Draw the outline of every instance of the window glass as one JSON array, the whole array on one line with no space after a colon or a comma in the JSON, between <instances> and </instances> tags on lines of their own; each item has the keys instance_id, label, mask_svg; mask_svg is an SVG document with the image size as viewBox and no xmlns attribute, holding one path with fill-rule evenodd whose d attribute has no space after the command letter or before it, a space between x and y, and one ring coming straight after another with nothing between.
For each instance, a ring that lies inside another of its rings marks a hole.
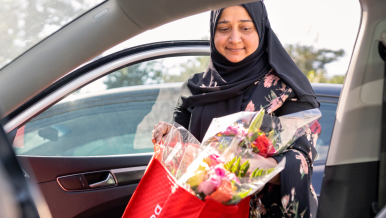
<instances>
[{"instance_id":1,"label":"window glass","mask_svg":"<svg viewBox=\"0 0 386 218\"><path fill-rule=\"evenodd\" d=\"M181 84L190 74L202 71L208 66L209 57L177 57L160 59L137 64L116 71L91 83L67 97L31 120L24 126L18 129L14 144L14 148L17 155L60 156L93 156L144 153L153 151L153 145L151 141L151 133L153 126L161 120L168 122L172 122L172 112L179 94Z\"/></svg>"},{"instance_id":2,"label":"window glass","mask_svg":"<svg viewBox=\"0 0 386 218\"><path fill-rule=\"evenodd\" d=\"M0 33L1 37L0 44L0 69L17 57L51 34L97 5L105 1L103 0L0 0Z\"/></svg>"},{"instance_id":3,"label":"window glass","mask_svg":"<svg viewBox=\"0 0 386 218\"><path fill-rule=\"evenodd\" d=\"M318 160L322 160L325 161L327 157L328 149L330 144L335 118L337 108L337 104L333 103L321 102L321 104L320 109L322 113L322 117L319 121L320 125L321 125L322 131L317 141L316 146L319 156Z\"/></svg>"}]
</instances>

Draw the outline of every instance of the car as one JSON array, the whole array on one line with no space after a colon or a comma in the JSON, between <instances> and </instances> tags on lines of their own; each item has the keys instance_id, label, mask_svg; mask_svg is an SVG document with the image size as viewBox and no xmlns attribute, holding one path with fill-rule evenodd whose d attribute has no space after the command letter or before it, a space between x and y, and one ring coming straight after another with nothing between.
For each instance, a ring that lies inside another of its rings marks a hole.
<instances>
[{"instance_id":1,"label":"car","mask_svg":"<svg viewBox=\"0 0 386 218\"><path fill-rule=\"evenodd\" d=\"M149 85L133 88L134 97L123 98L120 91L128 88L107 90L103 93L92 93L82 96L74 92L117 70L154 60L182 56L207 56L209 52L208 41L176 41L155 43L122 50L112 55L97 59L79 68L78 66L92 59L112 46L143 31L185 16L206 10L244 2L239 0L181 1L176 0L160 1L129 1L111 0L102 2L49 37L34 46L0 70L0 98L4 112L2 122L9 138L15 141L14 148L28 181L41 191L53 217L120 217L136 187L151 157L152 144L148 141L148 130L159 120L170 120L171 96L178 92L178 85ZM317 217L373 217L384 205L377 206L376 202L382 203L382 197L386 195L382 188L384 159L380 154L386 150L381 142L383 128L381 121L382 114L383 66L382 45L386 43L383 37L386 1L361 0L362 10L362 22L344 86L313 85L321 102L324 115L321 121L325 137L321 135L319 152L327 156L314 163L315 179L324 171ZM35 201L39 214L42 206ZM133 147L125 146L125 142L132 142ZM129 108L133 108L132 114L125 114ZM328 128L323 122L335 124ZM108 98L115 93L119 98ZM89 114L89 119L83 119L85 114ZM325 116L336 112L336 116ZM165 89L161 86L172 86ZM339 101L337 109L335 104Z\"/></svg>"},{"instance_id":2,"label":"car","mask_svg":"<svg viewBox=\"0 0 386 218\"><path fill-rule=\"evenodd\" d=\"M95 156L148 153L152 156L153 148L151 141L151 133L154 124L161 120L171 123L173 108L177 101L182 83L166 83L160 84L132 86L117 88L91 93L70 95L33 118L24 125L18 128L14 142L14 148L17 155L40 156ZM317 142L317 149L320 157L314 163L314 172L312 181L316 194L319 195L321 187L326 159L334 122L336 109L342 85L336 84L312 84L316 94L321 104L321 109L323 116L320 122L323 131ZM172 47L176 49L186 47L183 42L179 42L180 46ZM152 44L141 46L144 50ZM195 46L191 41L189 46ZM196 45L200 46L201 40ZM170 43L166 41L165 46ZM187 50L187 55L191 54Z\"/></svg>"}]
</instances>

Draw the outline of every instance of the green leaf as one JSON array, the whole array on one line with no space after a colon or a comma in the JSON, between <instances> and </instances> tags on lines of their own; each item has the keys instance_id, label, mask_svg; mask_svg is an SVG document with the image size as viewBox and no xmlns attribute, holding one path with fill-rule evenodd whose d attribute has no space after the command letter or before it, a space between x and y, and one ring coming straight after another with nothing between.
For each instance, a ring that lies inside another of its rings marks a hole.
<instances>
[{"instance_id":1,"label":"green leaf","mask_svg":"<svg viewBox=\"0 0 386 218\"><path fill-rule=\"evenodd\" d=\"M236 157L233 158L233 159L228 162L229 163L224 164L225 169L228 169L226 170L231 171L231 169L233 165L236 160Z\"/></svg>"},{"instance_id":2,"label":"green leaf","mask_svg":"<svg viewBox=\"0 0 386 218\"><path fill-rule=\"evenodd\" d=\"M258 137L259 136L258 132L254 132L253 134L249 139L250 143L251 142L255 141Z\"/></svg>"},{"instance_id":3,"label":"green leaf","mask_svg":"<svg viewBox=\"0 0 386 218\"><path fill-rule=\"evenodd\" d=\"M268 139L272 141L274 137L274 132L275 134L274 129L272 129L269 133L267 137Z\"/></svg>"},{"instance_id":4,"label":"green leaf","mask_svg":"<svg viewBox=\"0 0 386 218\"><path fill-rule=\"evenodd\" d=\"M237 175L240 168L240 165L241 157L239 157L232 167L230 171L231 172Z\"/></svg>"},{"instance_id":5,"label":"green leaf","mask_svg":"<svg viewBox=\"0 0 386 218\"><path fill-rule=\"evenodd\" d=\"M277 95L275 94L273 90L271 90L271 95L272 99L278 98L277 97Z\"/></svg>"},{"instance_id":6,"label":"green leaf","mask_svg":"<svg viewBox=\"0 0 386 218\"><path fill-rule=\"evenodd\" d=\"M250 166L249 160L247 160L247 161L243 163L240 167L239 174L236 176L240 177L244 177L246 174Z\"/></svg>"},{"instance_id":7,"label":"green leaf","mask_svg":"<svg viewBox=\"0 0 386 218\"><path fill-rule=\"evenodd\" d=\"M306 208L301 214L300 213L301 217L303 217L307 209L307 206Z\"/></svg>"},{"instance_id":8,"label":"green leaf","mask_svg":"<svg viewBox=\"0 0 386 218\"><path fill-rule=\"evenodd\" d=\"M239 147L247 147L245 146L246 142L247 139L244 139L240 144Z\"/></svg>"},{"instance_id":9,"label":"green leaf","mask_svg":"<svg viewBox=\"0 0 386 218\"><path fill-rule=\"evenodd\" d=\"M237 194L240 198L244 198L247 197L250 192L251 192L252 188L249 189L249 190L242 192L241 192Z\"/></svg>"},{"instance_id":10,"label":"green leaf","mask_svg":"<svg viewBox=\"0 0 386 218\"><path fill-rule=\"evenodd\" d=\"M273 173L272 172L276 169L274 168L270 168L269 170L268 168L267 174Z\"/></svg>"},{"instance_id":11,"label":"green leaf","mask_svg":"<svg viewBox=\"0 0 386 218\"><path fill-rule=\"evenodd\" d=\"M305 174L304 171L301 176L301 178L302 180Z\"/></svg>"},{"instance_id":12,"label":"green leaf","mask_svg":"<svg viewBox=\"0 0 386 218\"><path fill-rule=\"evenodd\" d=\"M256 177L256 174L259 169L260 168L257 168L251 173L250 178L252 178Z\"/></svg>"},{"instance_id":13,"label":"green leaf","mask_svg":"<svg viewBox=\"0 0 386 218\"><path fill-rule=\"evenodd\" d=\"M258 177L262 176L263 169L259 169L256 174L256 177Z\"/></svg>"},{"instance_id":14,"label":"green leaf","mask_svg":"<svg viewBox=\"0 0 386 218\"><path fill-rule=\"evenodd\" d=\"M264 117L265 111L264 109L261 109L255 117L251 123L248 133L255 132L253 133L258 132L258 129L260 129L262 122Z\"/></svg>"}]
</instances>

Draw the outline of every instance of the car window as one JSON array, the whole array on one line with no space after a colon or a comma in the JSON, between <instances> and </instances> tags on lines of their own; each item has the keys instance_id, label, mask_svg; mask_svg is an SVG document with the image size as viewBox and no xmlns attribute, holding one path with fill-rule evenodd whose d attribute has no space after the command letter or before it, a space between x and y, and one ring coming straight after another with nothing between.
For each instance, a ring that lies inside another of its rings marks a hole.
<instances>
[{"instance_id":1,"label":"car window","mask_svg":"<svg viewBox=\"0 0 386 218\"><path fill-rule=\"evenodd\" d=\"M325 161L327 157L328 150L330 143L334 124L335 120L335 116L337 108L337 104L333 103L321 102L320 111L321 109L322 115L322 116L319 122L321 126L322 131L318 139L316 144L316 148L318 152L319 157L318 160L322 160Z\"/></svg>"},{"instance_id":2,"label":"car window","mask_svg":"<svg viewBox=\"0 0 386 218\"><path fill-rule=\"evenodd\" d=\"M209 56L199 57L175 57L149 61L137 64L118 70L87 85L51 107L18 129L13 146L17 155L58 156L90 156L131 154L153 152L153 145L151 141L151 133L153 126L161 120L171 123L172 119L172 112L178 97L181 84L190 75L204 70L208 64Z\"/></svg>"},{"instance_id":3,"label":"car window","mask_svg":"<svg viewBox=\"0 0 386 218\"><path fill-rule=\"evenodd\" d=\"M0 0L0 33L1 37L0 44L0 69L17 57L47 37L86 12L101 3L106 0L75 0L71 1L55 0L46 1L44 0L14 0L10 1L6 0Z\"/></svg>"}]
</instances>

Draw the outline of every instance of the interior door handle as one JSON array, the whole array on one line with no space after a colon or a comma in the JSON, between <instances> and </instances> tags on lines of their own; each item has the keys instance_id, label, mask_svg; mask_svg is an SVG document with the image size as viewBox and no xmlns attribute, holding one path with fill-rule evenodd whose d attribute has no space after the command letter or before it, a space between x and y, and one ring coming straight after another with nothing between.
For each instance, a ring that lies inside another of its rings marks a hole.
<instances>
[{"instance_id":1,"label":"interior door handle","mask_svg":"<svg viewBox=\"0 0 386 218\"><path fill-rule=\"evenodd\" d=\"M116 181L115 180L111 173L109 173L106 179L100 182L95 183L91 184L88 185L92 188L96 188L104 186L114 186L116 185Z\"/></svg>"}]
</instances>

